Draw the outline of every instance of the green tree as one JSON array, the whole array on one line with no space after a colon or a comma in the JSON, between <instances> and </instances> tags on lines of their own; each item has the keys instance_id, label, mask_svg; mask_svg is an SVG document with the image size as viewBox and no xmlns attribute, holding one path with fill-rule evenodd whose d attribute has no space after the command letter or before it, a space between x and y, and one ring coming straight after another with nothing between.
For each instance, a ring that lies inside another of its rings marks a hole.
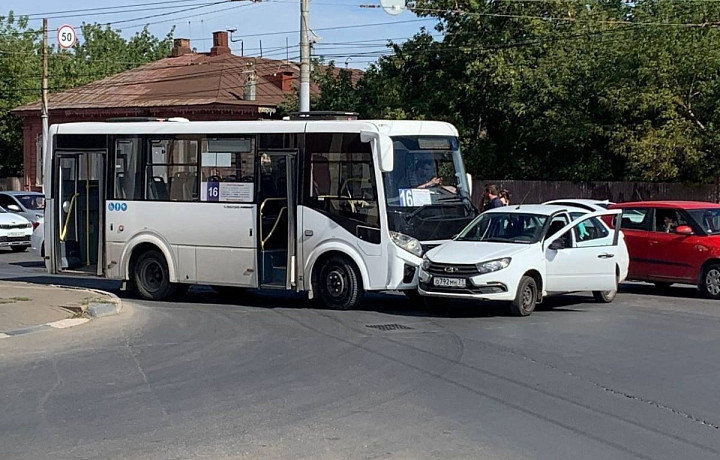
<instances>
[{"instance_id":1,"label":"green tree","mask_svg":"<svg viewBox=\"0 0 720 460\"><path fill-rule=\"evenodd\" d=\"M138 66L168 56L172 48L172 30L163 38L155 37L145 28L127 40L122 37L119 30L98 24L82 24L81 31L83 40L70 50L62 50L55 47L49 47L49 84L50 92L62 91L100 79ZM22 129L20 120L9 113L11 109L39 99L41 95L41 71L42 31L29 28L27 18L14 16L11 11L7 16L0 16L0 175L20 175L22 168Z\"/></svg>"}]
</instances>

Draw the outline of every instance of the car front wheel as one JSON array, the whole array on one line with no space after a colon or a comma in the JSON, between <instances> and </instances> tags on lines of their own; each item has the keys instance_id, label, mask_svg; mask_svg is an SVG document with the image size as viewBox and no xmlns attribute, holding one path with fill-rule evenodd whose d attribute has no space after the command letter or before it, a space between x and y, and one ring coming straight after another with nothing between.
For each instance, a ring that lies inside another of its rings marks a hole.
<instances>
[{"instance_id":1,"label":"car front wheel","mask_svg":"<svg viewBox=\"0 0 720 460\"><path fill-rule=\"evenodd\" d=\"M592 291L593 296L597 302L604 303L611 303L615 298L617 294L618 290L618 279L616 275L615 284L615 290L599 291Z\"/></svg>"},{"instance_id":2,"label":"car front wheel","mask_svg":"<svg viewBox=\"0 0 720 460\"><path fill-rule=\"evenodd\" d=\"M327 259L320 268L317 284L320 300L326 307L339 310L346 310L355 308L361 302L364 293L362 285L362 280L353 263L344 257L338 256L334 256Z\"/></svg>"},{"instance_id":3,"label":"car front wheel","mask_svg":"<svg viewBox=\"0 0 720 460\"><path fill-rule=\"evenodd\" d=\"M537 285L534 279L529 276L523 276L519 283L515 299L510 303L510 310L513 315L518 316L528 316L534 311L537 301L538 296L537 289Z\"/></svg>"},{"instance_id":4,"label":"car front wheel","mask_svg":"<svg viewBox=\"0 0 720 460\"><path fill-rule=\"evenodd\" d=\"M706 296L715 299L720 299L720 264L712 264L705 269L700 288Z\"/></svg>"}]
</instances>

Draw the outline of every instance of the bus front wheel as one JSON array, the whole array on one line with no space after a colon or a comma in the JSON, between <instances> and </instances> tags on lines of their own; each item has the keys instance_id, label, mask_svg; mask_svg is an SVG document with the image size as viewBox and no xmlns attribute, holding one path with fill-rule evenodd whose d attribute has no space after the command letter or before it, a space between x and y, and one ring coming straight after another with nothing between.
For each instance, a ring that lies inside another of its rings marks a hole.
<instances>
[{"instance_id":1,"label":"bus front wheel","mask_svg":"<svg viewBox=\"0 0 720 460\"><path fill-rule=\"evenodd\" d=\"M364 292L362 286L362 281L357 269L351 261L344 257L338 256L333 256L325 260L320 269L316 285L320 299L325 306L333 309L346 310L355 308L361 302Z\"/></svg>"},{"instance_id":2,"label":"bus front wheel","mask_svg":"<svg viewBox=\"0 0 720 460\"><path fill-rule=\"evenodd\" d=\"M154 250L150 250L139 255L134 266L133 281L138 292L143 298L151 300L162 300L172 296L176 292L176 287L170 281L167 263L163 255L158 251Z\"/></svg>"}]
</instances>

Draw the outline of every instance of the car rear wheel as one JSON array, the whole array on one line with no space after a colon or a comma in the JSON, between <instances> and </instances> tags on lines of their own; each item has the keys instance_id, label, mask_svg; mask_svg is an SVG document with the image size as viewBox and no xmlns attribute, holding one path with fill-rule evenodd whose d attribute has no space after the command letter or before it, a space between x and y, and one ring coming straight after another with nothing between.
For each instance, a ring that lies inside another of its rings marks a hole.
<instances>
[{"instance_id":1,"label":"car rear wheel","mask_svg":"<svg viewBox=\"0 0 720 460\"><path fill-rule=\"evenodd\" d=\"M537 289L537 285L534 279L529 276L523 276L519 283L515 299L510 303L510 310L513 315L518 316L528 316L534 311L537 301L538 296Z\"/></svg>"},{"instance_id":2,"label":"car rear wheel","mask_svg":"<svg viewBox=\"0 0 720 460\"><path fill-rule=\"evenodd\" d=\"M715 299L720 299L720 264L712 264L705 269L700 287L704 294L709 297Z\"/></svg>"}]
</instances>

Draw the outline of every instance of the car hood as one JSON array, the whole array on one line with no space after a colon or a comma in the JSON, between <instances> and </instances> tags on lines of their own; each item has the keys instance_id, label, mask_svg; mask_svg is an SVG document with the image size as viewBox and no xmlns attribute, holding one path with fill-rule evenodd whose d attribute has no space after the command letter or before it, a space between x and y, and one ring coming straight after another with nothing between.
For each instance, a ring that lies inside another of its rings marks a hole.
<instances>
[{"instance_id":1,"label":"car hood","mask_svg":"<svg viewBox=\"0 0 720 460\"><path fill-rule=\"evenodd\" d=\"M524 244L492 242L464 241L450 241L427 252L427 257L433 262L449 264L473 264L506 257L512 257L516 255L529 250L536 245L532 244Z\"/></svg>"},{"instance_id":2,"label":"car hood","mask_svg":"<svg viewBox=\"0 0 720 460\"><path fill-rule=\"evenodd\" d=\"M0 224L10 224L14 225L19 224L27 224L29 221L25 218L17 214L11 213L0 213Z\"/></svg>"}]
</instances>

